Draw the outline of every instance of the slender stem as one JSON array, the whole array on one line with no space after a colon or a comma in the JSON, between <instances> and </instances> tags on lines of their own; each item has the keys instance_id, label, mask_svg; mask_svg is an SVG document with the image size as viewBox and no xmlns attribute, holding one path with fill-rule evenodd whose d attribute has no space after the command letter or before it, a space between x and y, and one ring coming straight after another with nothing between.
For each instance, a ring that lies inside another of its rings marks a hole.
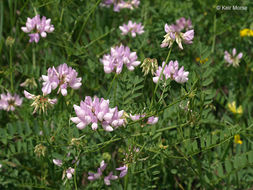
<instances>
[{"instance_id":1,"label":"slender stem","mask_svg":"<svg viewBox=\"0 0 253 190\"><path fill-rule=\"evenodd\" d=\"M13 68L12 53L12 47L11 45L9 50L10 62L10 75L11 89L12 94L14 90L13 85L13 72L14 72Z\"/></svg>"},{"instance_id":2,"label":"slender stem","mask_svg":"<svg viewBox=\"0 0 253 190\"><path fill-rule=\"evenodd\" d=\"M214 26L213 31L214 29L213 33L214 31L213 37L212 48L211 52L214 53L215 44L216 36L216 14L215 12L214 21Z\"/></svg>"},{"instance_id":3,"label":"slender stem","mask_svg":"<svg viewBox=\"0 0 253 190\"><path fill-rule=\"evenodd\" d=\"M81 151L80 152L79 150L78 155L75 161L75 166L74 170L75 168L74 173L74 180L75 190L79 189L77 187L77 182L76 175L77 177L76 172L77 164Z\"/></svg>"},{"instance_id":4,"label":"slender stem","mask_svg":"<svg viewBox=\"0 0 253 190\"><path fill-rule=\"evenodd\" d=\"M149 109L149 111L152 109L154 98L155 97L158 86L163 72L168 61L171 53L172 47L171 47L167 56L165 63L159 76L159 78L157 84L156 84L154 92L152 98L151 103Z\"/></svg>"},{"instance_id":5,"label":"slender stem","mask_svg":"<svg viewBox=\"0 0 253 190\"><path fill-rule=\"evenodd\" d=\"M109 90L108 90L106 98L107 96L108 98L108 96L110 92L114 81L117 77L118 76L116 72L114 76L114 77L110 84Z\"/></svg>"},{"instance_id":6,"label":"slender stem","mask_svg":"<svg viewBox=\"0 0 253 190\"><path fill-rule=\"evenodd\" d=\"M81 36L83 30L85 26L89 19L89 18L91 15L95 10L99 4L100 4L101 0L98 0L95 5L91 10L87 16L82 26L80 31L79 32L78 36L76 40L76 42L78 42Z\"/></svg>"},{"instance_id":7,"label":"slender stem","mask_svg":"<svg viewBox=\"0 0 253 190\"><path fill-rule=\"evenodd\" d=\"M33 44L32 52L32 56L33 68L34 73L35 72L36 66L36 59L35 48Z\"/></svg>"},{"instance_id":8,"label":"slender stem","mask_svg":"<svg viewBox=\"0 0 253 190\"><path fill-rule=\"evenodd\" d=\"M160 103L163 98L164 92L165 94L167 84L165 84L163 89L162 94L158 102L158 105Z\"/></svg>"}]
</instances>

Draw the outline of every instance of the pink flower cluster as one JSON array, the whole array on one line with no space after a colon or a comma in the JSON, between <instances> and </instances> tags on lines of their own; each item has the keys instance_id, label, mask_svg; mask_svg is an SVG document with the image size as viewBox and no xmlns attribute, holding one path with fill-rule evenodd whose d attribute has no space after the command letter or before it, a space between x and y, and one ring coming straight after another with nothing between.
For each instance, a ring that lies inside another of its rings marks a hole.
<instances>
[{"instance_id":1,"label":"pink flower cluster","mask_svg":"<svg viewBox=\"0 0 253 190\"><path fill-rule=\"evenodd\" d=\"M174 42L175 40L178 45L180 49L183 49L182 42L186 44L190 44L194 43L192 41L194 37L194 30L188 30L188 29L192 28L192 25L190 20L186 20L185 18L180 18L182 19L177 20L177 23L171 25L165 24L165 31L167 34L163 37L165 38L162 42L161 47L163 48L168 46L170 48ZM185 33L180 32L185 29L187 30Z\"/></svg>"},{"instance_id":2,"label":"pink flower cluster","mask_svg":"<svg viewBox=\"0 0 253 190\"><path fill-rule=\"evenodd\" d=\"M60 65L55 69L55 67L49 68L47 72L48 75L42 75L43 83L42 91L44 95L50 94L52 90L56 89L59 86L58 92L57 93L61 92L62 95L65 96L67 95L67 87L71 87L72 89L76 89L80 88L81 84L81 78L77 78L78 73L77 73L75 69L73 69L70 67L65 63Z\"/></svg>"},{"instance_id":3,"label":"pink flower cluster","mask_svg":"<svg viewBox=\"0 0 253 190\"><path fill-rule=\"evenodd\" d=\"M184 30L188 30L193 28L192 23L190 19L187 20L183 17L179 18L181 19L176 20L176 24L173 24L171 25L175 31L179 32Z\"/></svg>"},{"instance_id":4,"label":"pink flower cluster","mask_svg":"<svg viewBox=\"0 0 253 190\"><path fill-rule=\"evenodd\" d=\"M21 27L22 31L23 31L26 33L30 33L29 35L30 39L29 41L30 43L34 41L37 43L39 42L40 36L44 38L47 36L47 33L50 33L54 31L54 27L55 26L51 25L51 19L46 19L46 18L44 15L41 20L40 17L40 15L36 15L35 17L31 18L28 17L27 20L26 25L25 27Z\"/></svg>"},{"instance_id":5,"label":"pink flower cluster","mask_svg":"<svg viewBox=\"0 0 253 190\"><path fill-rule=\"evenodd\" d=\"M147 123L147 124L151 124L152 125L157 123L159 118L160 117L156 117L152 116L148 118ZM134 115L130 114L130 118L134 121L136 121L140 119L141 118L145 117L145 114L140 114L142 115L138 114Z\"/></svg>"},{"instance_id":6,"label":"pink flower cluster","mask_svg":"<svg viewBox=\"0 0 253 190\"><path fill-rule=\"evenodd\" d=\"M125 47L122 45L114 47L111 48L111 53L103 56L103 59L100 60L104 66L104 69L105 73L110 73L114 71L118 74L121 73L124 64L127 66L128 70L132 71L135 69L133 68L137 66L142 62L138 61L137 60L137 56L136 52L130 52L130 48L129 47Z\"/></svg>"},{"instance_id":7,"label":"pink flower cluster","mask_svg":"<svg viewBox=\"0 0 253 190\"><path fill-rule=\"evenodd\" d=\"M117 107L113 108L109 108L109 100L104 100L103 98L99 99L98 97L94 97L93 102L91 97L90 96L86 96L84 101L81 101L80 106L74 105L74 107L77 117L72 117L71 120L75 123L77 124L77 128L82 129L83 129L92 122L91 128L95 131L98 127L98 123L99 121L102 125L103 129L110 132L119 127L125 124L125 119L123 119L124 110L118 111Z\"/></svg>"},{"instance_id":8,"label":"pink flower cluster","mask_svg":"<svg viewBox=\"0 0 253 190\"><path fill-rule=\"evenodd\" d=\"M155 74L155 77L153 77L153 82L156 83L158 82L159 78L159 76L161 81L162 80L164 75L165 79L166 81L169 77L171 80L175 80L178 83L184 83L188 81L188 76L189 72L188 71L184 71L184 67L183 66L179 69L178 61L177 60L175 61L170 61L168 65L165 65L165 62L162 63L162 67L160 66L159 65L158 69ZM163 66L164 68L162 75L163 74L163 76L160 76L162 71Z\"/></svg>"},{"instance_id":9,"label":"pink flower cluster","mask_svg":"<svg viewBox=\"0 0 253 190\"><path fill-rule=\"evenodd\" d=\"M242 52L237 55L236 56L236 52L237 52L235 48L233 48L232 53L232 55L230 54L226 51L224 52L225 56L224 54L224 59L225 59L228 64L229 62L229 67L231 64L235 67L239 66L240 59L242 58L243 54Z\"/></svg>"},{"instance_id":10,"label":"pink flower cluster","mask_svg":"<svg viewBox=\"0 0 253 190\"><path fill-rule=\"evenodd\" d=\"M126 34L131 33L132 37L136 37L136 34L140 34L144 33L144 28L141 23L137 24L136 22L132 22L131 20L127 23L129 24L123 24L123 25L119 27L122 32L121 34L124 35L128 35Z\"/></svg>"},{"instance_id":11,"label":"pink flower cluster","mask_svg":"<svg viewBox=\"0 0 253 190\"><path fill-rule=\"evenodd\" d=\"M21 106L23 99L24 98L20 98L19 95L16 94L12 95L8 92L7 94L1 94L0 103L0 110L3 109L1 110L10 111L14 111L16 106Z\"/></svg>"},{"instance_id":12,"label":"pink flower cluster","mask_svg":"<svg viewBox=\"0 0 253 190\"><path fill-rule=\"evenodd\" d=\"M140 3L140 0L130 0L126 1L122 0L105 0L100 4L103 6L109 7L109 6L113 4L114 8L113 8L115 12L119 12L120 10L124 8L131 9L131 10L138 7Z\"/></svg>"},{"instance_id":13,"label":"pink flower cluster","mask_svg":"<svg viewBox=\"0 0 253 190\"><path fill-rule=\"evenodd\" d=\"M88 172L89 176L88 175L88 180L93 181L97 180L98 179L102 176L104 170L106 169L107 165L104 161L104 160L100 163L100 167L97 169L97 173ZM104 183L107 185L111 185L111 180L115 180L118 179L118 176L114 175L113 174L112 170L108 175L104 177ZM128 168L125 164L124 166L117 168L115 169L121 172L120 173L119 178L122 178L127 174Z\"/></svg>"}]
</instances>

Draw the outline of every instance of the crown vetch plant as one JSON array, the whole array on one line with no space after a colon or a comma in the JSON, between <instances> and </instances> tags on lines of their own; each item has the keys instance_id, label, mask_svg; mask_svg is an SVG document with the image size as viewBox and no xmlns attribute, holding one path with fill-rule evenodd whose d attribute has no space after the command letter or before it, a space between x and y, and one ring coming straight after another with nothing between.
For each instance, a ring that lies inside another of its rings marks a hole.
<instances>
[{"instance_id":1,"label":"crown vetch plant","mask_svg":"<svg viewBox=\"0 0 253 190\"><path fill-rule=\"evenodd\" d=\"M235 6L231 0L225 3L234 10L224 10L220 2L207 1L121 0L61 1L41 1L9 0L0 2L0 185L0 189L62 189L66 190L97 189L205 189L252 189L253 141L251 133L253 126L253 91L252 87L253 75L252 23L253 12L249 11L250 3L246 1ZM234 68L224 67L224 61L228 65Z\"/></svg>"}]
</instances>

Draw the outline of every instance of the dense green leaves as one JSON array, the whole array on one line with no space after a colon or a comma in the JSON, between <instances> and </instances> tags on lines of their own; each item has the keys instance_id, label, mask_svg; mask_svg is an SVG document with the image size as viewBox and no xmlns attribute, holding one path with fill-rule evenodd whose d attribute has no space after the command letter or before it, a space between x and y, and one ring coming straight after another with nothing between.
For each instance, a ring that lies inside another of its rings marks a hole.
<instances>
[{"instance_id":1,"label":"dense green leaves","mask_svg":"<svg viewBox=\"0 0 253 190\"><path fill-rule=\"evenodd\" d=\"M252 37L240 37L240 30L252 27L253 15L250 11L230 11L216 10L219 5L235 5L234 1L217 1L209 2L200 0L190 1L141 0L139 7L133 10L123 9L119 12L114 12L112 8L101 6L101 0L78 1L70 0L33 0L8 0L0 2L0 90L2 94L8 91L24 96L23 91L26 90L36 95L41 95L42 83L40 77L47 74L47 68L66 63L78 72L78 77L82 77L82 87L77 90L68 89L68 95L64 97L55 90L48 97L58 99L58 103L43 114L33 113L32 101L24 98L22 107L17 107L14 112L0 111L0 189L163 189L250 189L253 185L252 117L253 103L252 74L253 70L252 57ZM147 58L157 58L159 66L166 58L169 48L159 48L165 34L164 27L165 23L171 24L181 17L191 18L195 34L193 44L183 45L184 49L180 50L175 43L172 48L169 60L177 60L189 73L187 84L179 84L170 79L161 81L158 86L153 82L151 72L145 77L139 65L132 73L124 66L120 74L105 74L100 59L110 52L111 47L122 44L136 52L140 62ZM110 106L125 111L124 117L127 121L124 127L120 127L111 133L105 132L100 124L97 131L93 131L90 125L80 131L69 118L77 116L72 105L78 105L87 96L94 96L110 100ZM29 43L29 36L20 29L25 25L27 17L32 17L36 14L50 18L55 30L37 43ZM130 35L122 36L119 26L131 20L143 24L145 33L134 38ZM229 66L224 60L224 51L232 52L233 47L244 54L238 68ZM124 165L128 165L128 174L123 178L111 182L111 186L105 186L103 179L111 171L118 176L120 172L114 169ZM95 172L103 159L108 165L101 178L95 181L88 181L88 172ZM242 104L242 114L233 113L227 105L235 100L237 109ZM153 125L146 124L149 116L159 116L158 124ZM130 114L146 114L141 120L133 121L129 118ZM75 172L69 181L66 177L66 170L70 167L74 168ZM236 4L251 7L251 1L236 2ZM64 162L61 167L55 165L52 159L59 159ZM19 86L28 79L33 82L27 86ZM8 39L16 40L12 46L5 42ZM235 135L240 135L241 144L235 140Z\"/></svg>"}]
</instances>

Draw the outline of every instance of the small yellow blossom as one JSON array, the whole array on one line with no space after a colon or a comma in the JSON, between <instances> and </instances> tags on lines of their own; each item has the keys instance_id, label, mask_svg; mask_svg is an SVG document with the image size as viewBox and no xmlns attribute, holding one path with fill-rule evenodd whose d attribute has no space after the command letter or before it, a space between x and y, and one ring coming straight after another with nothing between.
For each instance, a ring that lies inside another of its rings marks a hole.
<instances>
[{"instance_id":1,"label":"small yellow blossom","mask_svg":"<svg viewBox=\"0 0 253 190\"><path fill-rule=\"evenodd\" d=\"M240 138L240 134L239 136L238 134L234 136L234 142L237 144L242 144L243 143L241 139Z\"/></svg>"},{"instance_id":2,"label":"small yellow blossom","mask_svg":"<svg viewBox=\"0 0 253 190\"><path fill-rule=\"evenodd\" d=\"M159 143L159 148L162 149L167 149L168 148L168 144L167 146L165 146L161 143L160 145Z\"/></svg>"},{"instance_id":3,"label":"small yellow blossom","mask_svg":"<svg viewBox=\"0 0 253 190\"><path fill-rule=\"evenodd\" d=\"M238 106L240 107L236 108L236 103L234 100L232 103L228 103L228 107L231 112L235 114L242 114L243 112L242 106Z\"/></svg>"},{"instance_id":4,"label":"small yellow blossom","mask_svg":"<svg viewBox=\"0 0 253 190\"><path fill-rule=\"evenodd\" d=\"M202 64L206 63L208 60L208 58L203 59L203 60L199 57L198 56L195 60L197 61L195 62L198 62Z\"/></svg>"},{"instance_id":5,"label":"small yellow blossom","mask_svg":"<svg viewBox=\"0 0 253 190\"><path fill-rule=\"evenodd\" d=\"M240 31L240 36L242 37L249 36L253 36L253 30L246 28Z\"/></svg>"}]
</instances>

